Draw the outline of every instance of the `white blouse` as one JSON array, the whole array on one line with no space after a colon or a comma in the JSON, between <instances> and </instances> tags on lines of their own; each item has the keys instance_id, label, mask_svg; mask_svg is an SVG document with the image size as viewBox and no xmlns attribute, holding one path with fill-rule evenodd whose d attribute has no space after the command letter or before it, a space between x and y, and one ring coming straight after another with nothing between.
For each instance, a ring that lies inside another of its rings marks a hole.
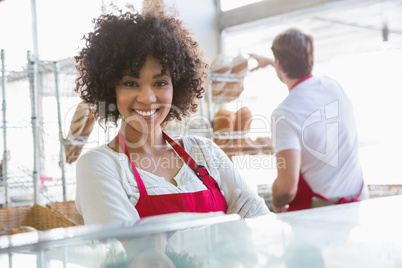
<instances>
[{"instance_id":1,"label":"white blouse","mask_svg":"<svg viewBox=\"0 0 402 268\"><path fill-rule=\"evenodd\" d=\"M132 168L127 156L123 153L117 153L105 145L103 146L89 150L78 159L76 169L76 206L79 212L83 217L86 224L100 224L125 221L136 222L140 218L135 206L139 198L139 192ZM242 192L248 190L254 194L257 202L250 212L250 217L260 216L270 213L263 199L254 192L234 167L231 161L219 147L208 139L197 136L186 136L181 138L185 150L197 163L206 167L210 175L215 179L224 195L228 205L236 200L229 200L233 192L238 188ZM177 186L170 183L163 178L136 167L141 177L149 195L181 193L202 191L207 189L203 183L186 164L182 164L180 171L173 179L177 182ZM151 164L164 165L160 163L147 163Z\"/></svg>"}]
</instances>

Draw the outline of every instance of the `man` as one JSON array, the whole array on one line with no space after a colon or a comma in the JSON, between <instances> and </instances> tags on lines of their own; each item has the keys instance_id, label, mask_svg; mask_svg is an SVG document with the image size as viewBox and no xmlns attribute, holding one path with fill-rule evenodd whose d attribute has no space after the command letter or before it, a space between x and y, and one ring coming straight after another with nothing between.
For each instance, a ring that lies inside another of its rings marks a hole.
<instances>
[{"instance_id":1,"label":"man","mask_svg":"<svg viewBox=\"0 0 402 268\"><path fill-rule=\"evenodd\" d=\"M363 174L358 158L358 143L356 127L354 119L352 105L342 88L337 82L326 77L317 78L312 75L314 60L313 37L293 28L285 31L276 37L271 48L275 57L274 61L254 55L249 55L257 60L258 66L252 70L270 65L274 66L278 77L288 88L289 94L285 99L274 111L272 115L272 139L277 161L277 177L272 186L272 204L275 212L292 211L327 205L352 202L368 198L368 188L363 182Z\"/></svg>"}]
</instances>

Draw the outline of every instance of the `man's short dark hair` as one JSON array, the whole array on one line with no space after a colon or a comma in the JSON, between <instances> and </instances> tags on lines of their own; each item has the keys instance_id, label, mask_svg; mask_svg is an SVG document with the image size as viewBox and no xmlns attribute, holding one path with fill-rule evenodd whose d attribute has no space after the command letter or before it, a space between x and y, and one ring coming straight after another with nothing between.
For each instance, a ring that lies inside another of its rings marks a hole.
<instances>
[{"instance_id":1,"label":"man's short dark hair","mask_svg":"<svg viewBox=\"0 0 402 268\"><path fill-rule=\"evenodd\" d=\"M290 28L277 36L274 40L271 48L273 53L276 60L278 60L283 70L287 76L291 79L299 79L308 75L311 74L313 68L314 62L314 56L313 37L310 35L302 32L298 29L294 28Z\"/></svg>"}]
</instances>

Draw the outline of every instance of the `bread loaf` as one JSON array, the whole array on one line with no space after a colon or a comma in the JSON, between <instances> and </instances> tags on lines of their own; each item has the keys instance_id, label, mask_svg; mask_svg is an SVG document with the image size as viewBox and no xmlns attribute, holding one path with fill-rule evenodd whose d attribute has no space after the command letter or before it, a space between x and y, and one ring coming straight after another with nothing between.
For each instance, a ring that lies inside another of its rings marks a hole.
<instances>
[{"instance_id":1,"label":"bread loaf","mask_svg":"<svg viewBox=\"0 0 402 268\"><path fill-rule=\"evenodd\" d=\"M250 109L246 106L245 106L241 108L235 113L236 119L234 125L234 130L237 131L249 131L251 127L252 119L252 114Z\"/></svg>"},{"instance_id":2,"label":"bread loaf","mask_svg":"<svg viewBox=\"0 0 402 268\"><path fill-rule=\"evenodd\" d=\"M214 116L212 123L213 131L215 132L213 140L218 146L222 147L226 147L230 146L230 139L228 135L232 132L234 128L235 118L235 113L230 111L224 110L219 110Z\"/></svg>"},{"instance_id":3,"label":"bread loaf","mask_svg":"<svg viewBox=\"0 0 402 268\"><path fill-rule=\"evenodd\" d=\"M212 123L214 132L223 131L233 131L234 129L235 121L236 117L235 113L230 111L224 110L219 110L215 115Z\"/></svg>"},{"instance_id":4,"label":"bread loaf","mask_svg":"<svg viewBox=\"0 0 402 268\"><path fill-rule=\"evenodd\" d=\"M17 228L14 228L10 229L10 233L13 234L23 233L30 232L37 232L38 230L33 227L29 226L21 226Z\"/></svg>"},{"instance_id":5,"label":"bread loaf","mask_svg":"<svg viewBox=\"0 0 402 268\"><path fill-rule=\"evenodd\" d=\"M240 77L244 77L243 78L247 75L248 69L248 60L244 57L242 55L238 55L240 56L235 57L232 62L232 66L231 73L235 74Z\"/></svg>"},{"instance_id":6,"label":"bread loaf","mask_svg":"<svg viewBox=\"0 0 402 268\"><path fill-rule=\"evenodd\" d=\"M234 58L232 62L231 75L232 79L238 80L239 81L227 82L225 85L223 89L223 93L225 100L230 101L231 101L239 97L242 92L244 88L243 80L246 75L247 75L248 69L248 63L247 59L240 55L235 58Z\"/></svg>"},{"instance_id":7,"label":"bread loaf","mask_svg":"<svg viewBox=\"0 0 402 268\"><path fill-rule=\"evenodd\" d=\"M82 101L77 107L73 116L70 126L68 134L66 140L65 149L66 163L72 163L77 160L79 156L84 145L92 131L96 120L94 113L95 111L95 107L91 107L89 104L84 101Z\"/></svg>"},{"instance_id":8,"label":"bread loaf","mask_svg":"<svg viewBox=\"0 0 402 268\"><path fill-rule=\"evenodd\" d=\"M233 138L233 142L234 146L239 147L246 147L249 145L247 144L248 134L244 132L249 131L251 126L252 116L250 109L245 106L236 111L235 115L236 117L234 125L234 131L237 132L237 136Z\"/></svg>"},{"instance_id":9,"label":"bread loaf","mask_svg":"<svg viewBox=\"0 0 402 268\"><path fill-rule=\"evenodd\" d=\"M247 132L250 130L251 126L252 119L252 115L251 111L248 107L244 106L237 111L233 112L225 110L221 110L216 113L212 122L213 126L214 134L214 142L221 147L222 150L229 155L233 155L244 150L249 150L253 149L249 144L247 139L249 139Z\"/></svg>"},{"instance_id":10,"label":"bread loaf","mask_svg":"<svg viewBox=\"0 0 402 268\"><path fill-rule=\"evenodd\" d=\"M216 58L211 65L212 77L212 82L211 86L212 90L212 94L213 98L222 94L224 86L225 86L225 81L221 81L225 79L225 74L229 74L231 69L231 67L229 59L225 56L221 54Z\"/></svg>"}]
</instances>

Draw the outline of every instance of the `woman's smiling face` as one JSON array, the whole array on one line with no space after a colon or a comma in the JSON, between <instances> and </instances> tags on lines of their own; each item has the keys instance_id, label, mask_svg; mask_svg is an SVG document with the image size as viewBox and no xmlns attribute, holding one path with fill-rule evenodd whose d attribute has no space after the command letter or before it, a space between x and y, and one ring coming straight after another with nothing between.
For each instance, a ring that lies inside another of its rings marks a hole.
<instances>
[{"instance_id":1,"label":"woman's smiling face","mask_svg":"<svg viewBox=\"0 0 402 268\"><path fill-rule=\"evenodd\" d=\"M119 112L127 124L126 132L130 129L143 134L151 132L160 126L166 117L170 110L173 96L173 86L169 71L163 74L161 64L157 60L150 56L148 56L139 73L139 77L135 77L131 74L124 74L116 88L116 101Z\"/></svg>"}]
</instances>

